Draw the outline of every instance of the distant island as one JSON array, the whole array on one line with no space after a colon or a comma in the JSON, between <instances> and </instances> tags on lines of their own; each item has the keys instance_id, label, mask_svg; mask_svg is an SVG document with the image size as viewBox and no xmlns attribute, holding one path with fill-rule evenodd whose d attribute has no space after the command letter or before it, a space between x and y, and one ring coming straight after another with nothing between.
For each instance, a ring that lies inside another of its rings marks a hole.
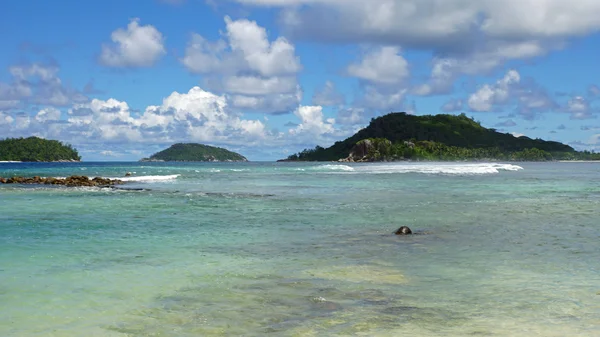
<instances>
[{"instance_id":1,"label":"distant island","mask_svg":"<svg viewBox=\"0 0 600 337\"><path fill-rule=\"evenodd\" d=\"M144 162L153 161L178 161L201 162L213 162L217 161L236 162L244 162L248 161L245 157L237 153L221 148L201 144L189 143L177 143L164 150L154 154L148 158L144 158L140 160Z\"/></svg>"},{"instance_id":2,"label":"distant island","mask_svg":"<svg viewBox=\"0 0 600 337\"><path fill-rule=\"evenodd\" d=\"M371 120L369 125L352 136L327 148L317 146L313 149L306 149L285 159L278 161L336 161L361 162L414 160L451 161L501 160L514 161L586 160L600 160L600 154L586 151L579 152L567 145L558 142L533 139L524 136L516 137L508 133L501 133L484 127L478 122L464 114L456 115L445 114L416 116L401 112L388 114Z\"/></svg>"},{"instance_id":3,"label":"distant island","mask_svg":"<svg viewBox=\"0 0 600 337\"><path fill-rule=\"evenodd\" d=\"M76 162L82 160L77 151L70 144L64 144L59 141L53 140L48 140L36 137L30 137L26 138L8 138L0 141L0 161L35 162Z\"/></svg>"}]
</instances>

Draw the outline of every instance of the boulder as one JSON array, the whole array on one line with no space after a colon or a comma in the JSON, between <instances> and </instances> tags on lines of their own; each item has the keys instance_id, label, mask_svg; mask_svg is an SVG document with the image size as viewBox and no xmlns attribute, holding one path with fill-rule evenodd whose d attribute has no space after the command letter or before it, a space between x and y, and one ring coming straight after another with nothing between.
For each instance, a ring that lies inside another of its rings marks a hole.
<instances>
[{"instance_id":1,"label":"boulder","mask_svg":"<svg viewBox=\"0 0 600 337\"><path fill-rule=\"evenodd\" d=\"M402 226L395 231L395 235L408 235L412 234L412 232L410 228L406 226Z\"/></svg>"},{"instance_id":2,"label":"boulder","mask_svg":"<svg viewBox=\"0 0 600 337\"><path fill-rule=\"evenodd\" d=\"M119 184L123 184L123 181L117 179L113 180L105 178L97 177L90 180L88 176L72 176L65 178L54 178L52 177L44 178L36 176L34 177L14 177L6 179L4 178L0 178L0 183L7 184L36 184L59 185L65 185L71 187L82 186L91 187L96 186L100 187L107 186L113 186Z\"/></svg>"}]
</instances>

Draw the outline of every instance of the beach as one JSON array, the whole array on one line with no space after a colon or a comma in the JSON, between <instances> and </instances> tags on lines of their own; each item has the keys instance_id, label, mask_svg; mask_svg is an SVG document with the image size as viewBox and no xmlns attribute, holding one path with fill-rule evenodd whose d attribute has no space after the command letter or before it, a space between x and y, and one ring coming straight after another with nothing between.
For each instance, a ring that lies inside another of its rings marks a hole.
<instances>
[{"instance_id":1,"label":"beach","mask_svg":"<svg viewBox=\"0 0 600 337\"><path fill-rule=\"evenodd\" d=\"M97 163L0 163L0 177L22 176L63 177L74 175L122 179L131 190L106 188L0 185L0 336L336 336L600 336L600 262L598 215L600 188L598 163L270 163ZM409 226L415 234L399 237L392 234L399 226Z\"/></svg>"}]
</instances>

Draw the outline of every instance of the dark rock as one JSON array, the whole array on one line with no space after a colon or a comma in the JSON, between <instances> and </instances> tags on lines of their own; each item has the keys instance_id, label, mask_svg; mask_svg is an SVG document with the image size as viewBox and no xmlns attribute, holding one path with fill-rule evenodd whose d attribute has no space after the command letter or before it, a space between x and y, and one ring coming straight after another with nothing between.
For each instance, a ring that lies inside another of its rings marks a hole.
<instances>
[{"instance_id":1,"label":"dark rock","mask_svg":"<svg viewBox=\"0 0 600 337\"><path fill-rule=\"evenodd\" d=\"M127 172L125 175L125 177L129 177L133 175L132 174L131 172Z\"/></svg>"},{"instance_id":2,"label":"dark rock","mask_svg":"<svg viewBox=\"0 0 600 337\"><path fill-rule=\"evenodd\" d=\"M71 176L63 179L50 177L46 178L37 176L33 177L13 177L8 179L0 178L0 183L7 184L36 184L59 185L65 185L70 187L83 186L92 187L96 186L100 187L105 186L112 186L120 184L123 184L123 181L115 179L115 180L97 177L91 180L86 176Z\"/></svg>"},{"instance_id":3,"label":"dark rock","mask_svg":"<svg viewBox=\"0 0 600 337\"><path fill-rule=\"evenodd\" d=\"M397 230L396 229L395 234L398 235L408 235L412 234L412 232L410 228L406 226L402 226Z\"/></svg>"}]
</instances>

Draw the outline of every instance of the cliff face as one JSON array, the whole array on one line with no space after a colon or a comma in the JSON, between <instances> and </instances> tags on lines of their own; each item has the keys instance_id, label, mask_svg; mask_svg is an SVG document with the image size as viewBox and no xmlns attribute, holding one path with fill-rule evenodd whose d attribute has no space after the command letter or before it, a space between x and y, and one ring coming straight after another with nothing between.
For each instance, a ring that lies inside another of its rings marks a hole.
<instances>
[{"instance_id":1,"label":"cliff face","mask_svg":"<svg viewBox=\"0 0 600 337\"><path fill-rule=\"evenodd\" d=\"M217 161L240 162L244 162L248 161L245 157L237 153L221 148L201 144L187 143L179 143L173 145L170 147L151 156L151 157L142 159L141 161L188 161L211 162Z\"/></svg>"}]
</instances>

